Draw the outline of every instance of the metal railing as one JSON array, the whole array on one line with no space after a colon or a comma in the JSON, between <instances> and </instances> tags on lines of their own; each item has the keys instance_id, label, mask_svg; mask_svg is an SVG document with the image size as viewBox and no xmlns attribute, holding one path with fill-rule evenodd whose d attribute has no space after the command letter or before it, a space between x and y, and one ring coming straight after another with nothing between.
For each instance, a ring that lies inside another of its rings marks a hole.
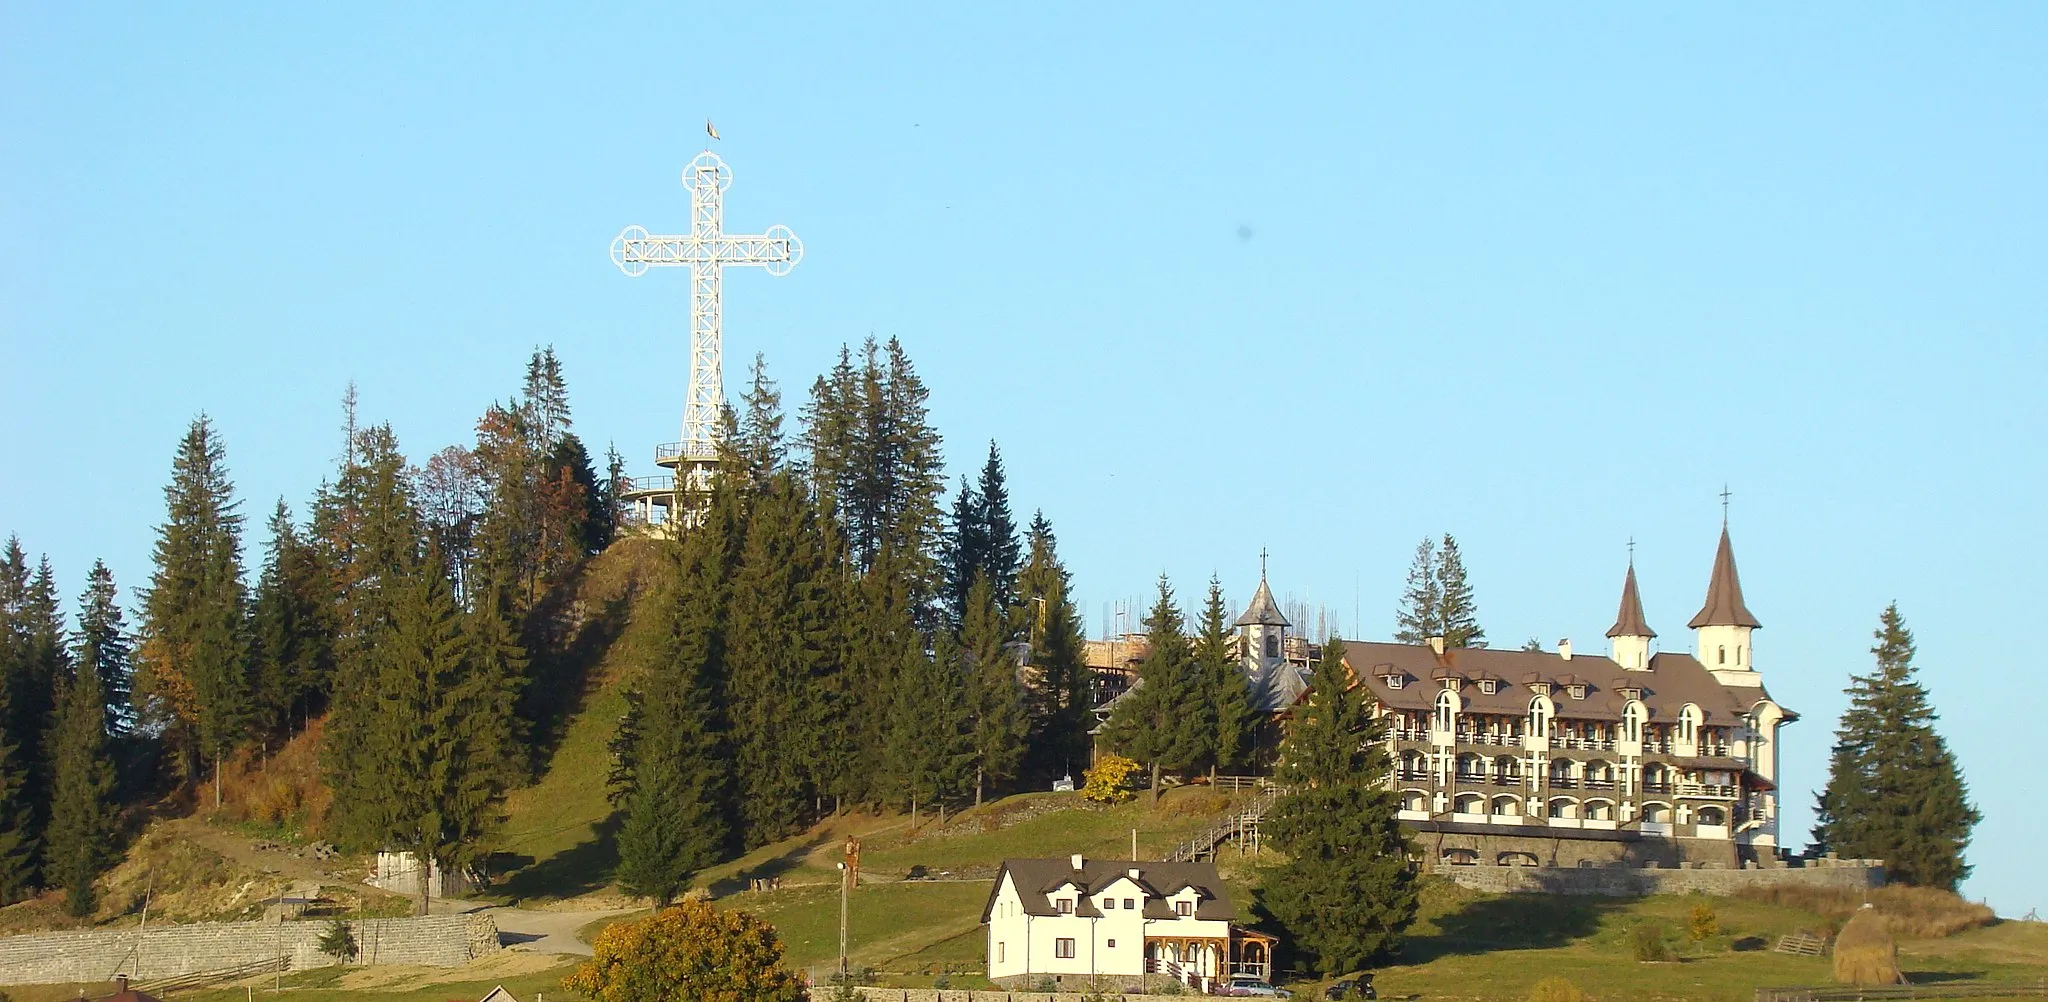
<instances>
[{"instance_id":1,"label":"metal railing","mask_svg":"<svg viewBox=\"0 0 2048 1002\"><path fill-rule=\"evenodd\" d=\"M633 477L620 477L617 491L622 496L637 493L674 492L676 485L676 477L670 474Z\"/></svg>"},{"instance_id":2,"label":"metal railing","mask_svg":"<svg viewBox=\"0 0 2048 1002\"><path fill-rule=\"evenodd\" d=\"M1979 983L1965 980L1930 984L1858 987L1843 986L1771 988L1756 988L1754 995L1755 1002L1851 1002L1855 1000L1920 999L1970 999L2048 997L2048 977L2029 982Z\"/></svg>"}]
</instances>

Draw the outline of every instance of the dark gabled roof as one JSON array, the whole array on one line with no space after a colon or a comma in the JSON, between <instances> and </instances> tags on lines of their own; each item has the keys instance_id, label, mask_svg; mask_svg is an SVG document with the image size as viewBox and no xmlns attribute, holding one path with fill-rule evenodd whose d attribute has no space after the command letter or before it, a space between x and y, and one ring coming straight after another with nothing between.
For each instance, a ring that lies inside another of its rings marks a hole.
<instances>
[{"instance_id":1,"label":"dark gabled roof","mask_svg":"<svg viewBox=\"0 0 2048 1002\"><path fill-rule=\"evenodd\" d=\"M1608 638L1623 637L1641 637L1654 638L1658 635L1648 626L1643 611L1632 561L1626 575L1616 622L1605 634Z\"/></svg>"},{"instance_id":2,"label":"dark gabled roof","mask_svg":"<svg viewBox=\"0 0 2048 1002\"><path fill-rule=\"evenodd\" d=\"M1263 575L1250 604L1243 614L1233 624L1233 628L1255 625L1286 627L1291 625L1278 608Z\"/></svg>"},{"instance_id":3,"label":"dark gabled roof","mask_svg":"<svg viewBox=\"0 0 2048 1002\"><path fill-rule=\"evenodd\" d=\"M1706 600L1701 610L1687 625L1691 628L1728 625L1761 628L1760 624L1744 603L1728 531L1725 524L1719 543Z\"/></svg>"},{"instance_id":4,"label":"dark gabled roof","mask_svg":"<svg viewBox=\"0 0 2048 1002\"><path fill-rule=\"evenodd\" d=\"M1286 660L1273 665L1262 677L1252 680L1252 690L1250 694L1254 709L1268 714L1289 710L1298 703L1311 686L1311 680L1303 669Z\"/></svg>"},{"instance_id":5,"label":"dark gabled roof","mask_svg":"<svg viewBox=\"0 0 2048 1002\"><path fill-rule=\"evenodd\" d=\"M1545 681L1559 687L1552 697L1556 717L1619 721L1627 702L1619 690L1637 688L1654 721L1673 721L1686 702L1700 705L1707 722L1724 727L1739 719L1763 693L1760 688L1738 689L1720 684L1702 664L1686 653L1658 653L1650 659L1648 670L1627 670L1604 656L1577 654L1568 662L1555 653L1483 648L1450 649L1438 656L1428 646L1356 641L1346 641L1347 664L1370 667L1370 672L1353 672L1381 704L1392 708L1426 712L1433 710L1441 684L1412 684L1396 690L1386 686L1385 675L1401 674L1418 679L1460 678L1470 681L1489 676L1518 683L1500 686L1490 695L1474 684L1465 684L1458 695L1467 713L1525 715L1533 695L1528 685ZM1574 684L1587 686L1584 699L1572 699L1563 687Z\"/></svg>"},{"instance_id":6,"label":"dark gabled roof","mask_svg":"<svg viewBox=\"0 0 2048 1002\"><path fill-rule=\"evenodd\" d=\"M987 923L1006 876L1015 884L1026 914L1048 916L1059 914L1047 895L1069 884L1078 884L1083 893L1074 913L1086 918L1100 914L1087 898L1138 871L1136 880L1145 893L1144 917L1167 920L1176 917L1166 899L1192 886L1198 893L1194 919L1232 921L1235 916L1228 892L1213 862L1163 862L1084 858L1081 870L1074 869L1070 858L1050 859L1007 859L998 872L980 920Z\"/></svg>"}]
</instances>

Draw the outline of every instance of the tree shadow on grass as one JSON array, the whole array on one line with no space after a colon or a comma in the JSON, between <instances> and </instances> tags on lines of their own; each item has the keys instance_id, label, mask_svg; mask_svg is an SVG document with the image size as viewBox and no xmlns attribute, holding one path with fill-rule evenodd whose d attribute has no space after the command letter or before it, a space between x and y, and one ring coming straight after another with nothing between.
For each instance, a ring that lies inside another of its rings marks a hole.
<instances>
[{"instance_id":1,"label":"tree shadow on grass","mask_svg":"<svg viewBox=\"0 0 2048 1002\"><path fill-rule=\"evenodd\" d=\"M623 820L622 812L616 811L594 826L595 836L547 859L514 871L495 888L500 895L515 903L528 898L569 898L601 889L612 881L618 861L617 834Z\"/></svg>"},{"instance_id":2,"label":"tree shadow on grass","mask_svg":"<svg viewBox=\"0 0 2048 1002\"><path fill-rule=\"evenodd\" d=\"M1928 985L1982 980L1983 976L1982 972L1968 971L1904 971L1904 976L1908 983L1915 985Z\"/></svg>"},{"instance_id":3,"label":"tree shadow on grass","mask_svg":"<svg viewBox=\"0 0 2048 1002\"><path fill-rule=\"evenodd\" d=\"M797 868L810 853L829 842L837 840L835 835L820 833L779 855L763 861L729 876L712 882L708 889L714 898L750 889L750 881L758 879L772 879Z\"/></svg>"},{"instance_id":4,"label":"tree shadow on grass","mask_svg":"<svg viewBox=\"0 0 2048 1002\"><path fill-rule=\"evenodd\" d=\"M1445 956L1484 953L1499 950L1557 948L1598 932L1603 915L1626 907L1630 899L1544 894L1511 894L1470 901L1457 911L1434 919L1438 934L1411 937L1403 947L1401 961L1410 964L1424 964Z\"/></svg>"}]
</instances>

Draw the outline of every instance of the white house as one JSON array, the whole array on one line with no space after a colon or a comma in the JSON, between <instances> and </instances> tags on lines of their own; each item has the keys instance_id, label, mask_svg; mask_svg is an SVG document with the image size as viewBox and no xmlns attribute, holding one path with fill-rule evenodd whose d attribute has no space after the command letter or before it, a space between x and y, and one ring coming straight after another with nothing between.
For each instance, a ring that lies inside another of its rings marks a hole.
<instances>
[{"instance_id":1,"label":"white house","mask_svg":"<svg viewBox=\"0 0 2048 1002\"><path fill-rule=\"evenodd\" d=\"M1234 907L1213 863L1091 860L1077 854L1063 859L1013 859L1003 862L981 919L988 928L988 977L1005 988L1029 988L1049 979L1064 987L1161 974L1205 991L1235 975L1270 977L1274 937L1233 927Z\"/></svg>"}]
</instances>

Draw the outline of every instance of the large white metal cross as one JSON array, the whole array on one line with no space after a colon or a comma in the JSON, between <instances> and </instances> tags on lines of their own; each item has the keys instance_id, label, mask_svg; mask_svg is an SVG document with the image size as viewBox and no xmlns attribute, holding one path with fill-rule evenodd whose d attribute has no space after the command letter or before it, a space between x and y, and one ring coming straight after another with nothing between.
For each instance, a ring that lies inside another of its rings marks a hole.
<instances>
[{"instance_id":1,"label":"large white metal cross","mask_svg":"<svg viewBox=\"0 0 2048 1002\"><path fill-rule=\"evenodd\" d=\"M721 275L726 266L759 266L776 276L785 275L802 259L803 245L786 226L776 225L757 235L730 235L723 232L722 194L732 181L732 172L720 157L707 150L692 160L681 177L691 193L692 226L688 235L651 235L641 226L629 226L611 243L611 258L629 277L642 275L651 267L689 267L692 287L691 322L691 357L681 443L657 448L657 462L677 467L677 489L684 489L694 473L700 479L716 459L715 436L723 408L721 347L722 335Z\"/></svg>"}]
</instances>

